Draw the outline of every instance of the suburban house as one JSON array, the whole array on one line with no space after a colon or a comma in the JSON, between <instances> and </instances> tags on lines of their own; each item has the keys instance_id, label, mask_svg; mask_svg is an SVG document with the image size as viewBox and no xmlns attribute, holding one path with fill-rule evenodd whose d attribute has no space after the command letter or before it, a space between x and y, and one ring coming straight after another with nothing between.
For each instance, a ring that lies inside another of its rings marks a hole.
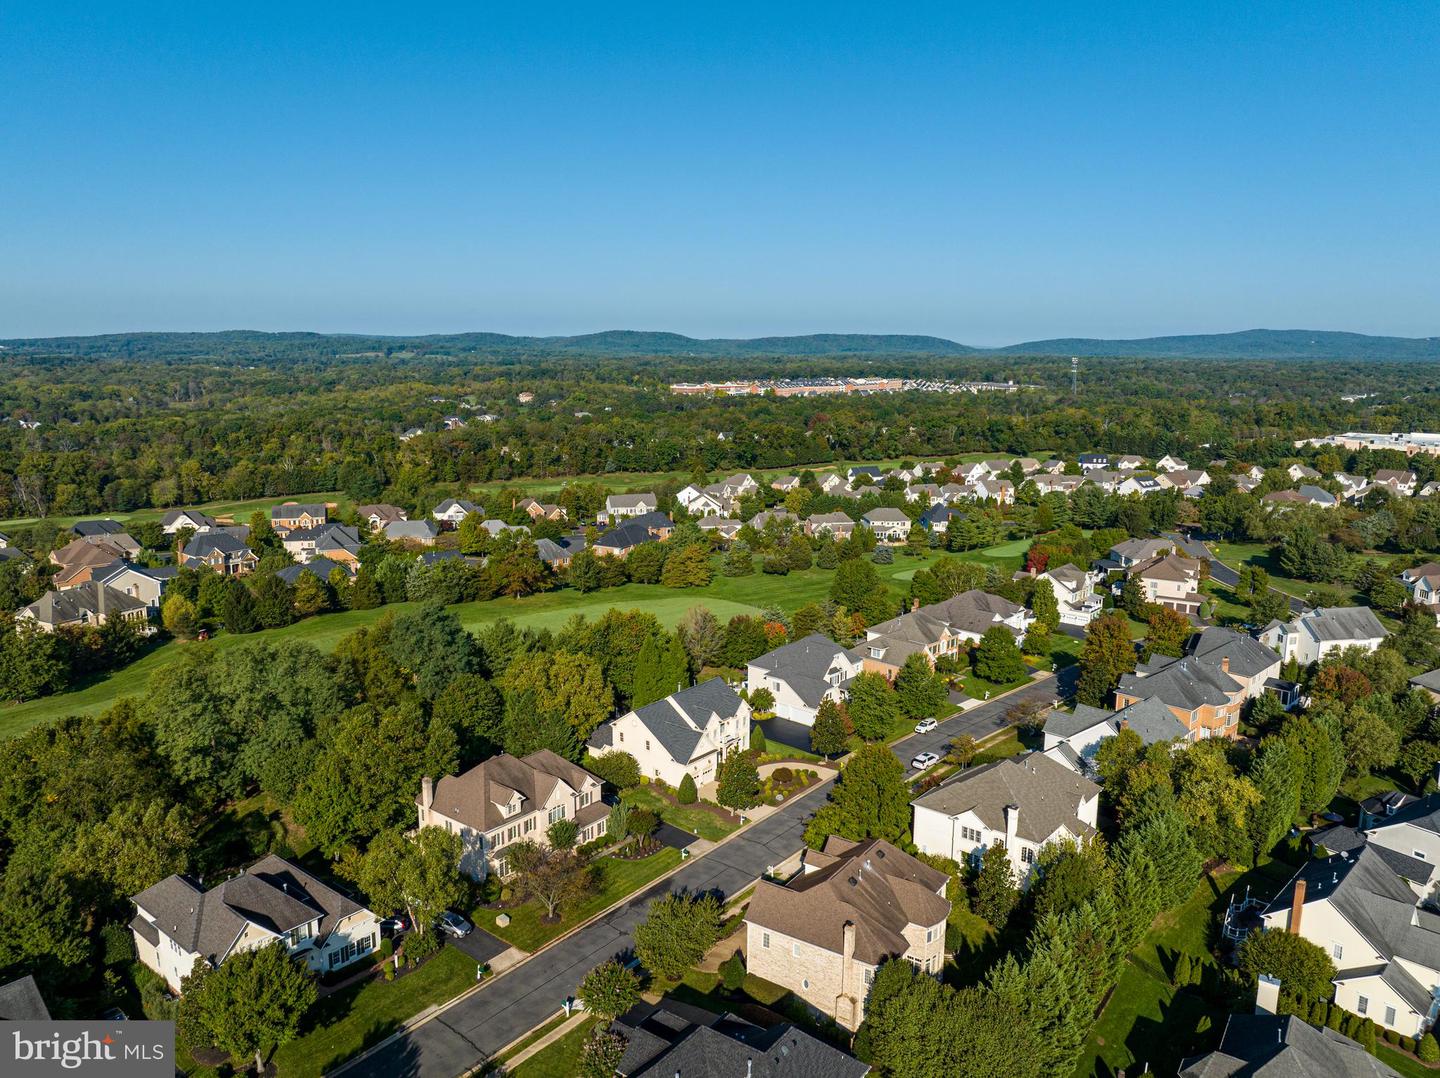
<instances>
[{"instance_id":1,"label":"suburban house","mask_svg":"<svg viewBox=\"0 0 1440 1078\"><path fill-rule=\"evenodd\" d=\"M899 509L877 508L866 512L862 517L862 522L876 537L881 544L896 545L904 543L911 529L912 523L909 517Z\"/></svg>"},{"instance_id":2,"label":"suburban house","mask_svg":"<svg viewBox=\"0 0 1440 1078\"><path fill-rule=\"evenodd\" d=\"M737 519L714 516L707 516L696 522L700 530L708 535L713 535L723 540L729 541L737 537L743 525L741 521Z\"/></svg>"},{"instance_id":3,"label":"suburban house","mask_svg":"<svg viewBox=\"0 0 1440 1078\"><path fill-rule=\"evenodd\" d=\"M357 519L368 526L373 531L379 531L392 522L408 520L408 512L403 508L385 503L372 503L358 506L356 510Z\"/></svg>"},{"instance_id":4,"label":"suburban house","mask_svg":"<svg viewBox=\"0 0 1440 1078\"><path fill-rule=\"evenodd\" d=\"M126 561L127 553L107 538L80 538L51 553L50 560L59 567L53 579L55 586L62 590L96 580L96 574L105 575L116 562Z\"/></svg>"},{"instance_id":5,"label":"suburban house","mask_svg":"<svg viewBox=\"0 0 1440 1078\"><path fill-rule=\"evenodd\" d=\"M176 568L172 566L153 568L137 566L126 563L115 563L107 570L97 570L95 577L99 583L139 600L153 610L159 610L165 589L176 574Z\"/></svg>"},{"instance_id":6,"label":"suburban house","mask_svg":"<svg viewBox=\"0 0 1440 1078\"><path fill-rule=\"evenodd\" d=\"M1315 469L1299 463L1295 463L1289 466L1285 472L1292 482L1315 481L1322 478L1320 473Z\"/></svg>"},{"instance_id":7,"label":"suburban house","mask_svg":"<svg viewBox=\"0 0 1440 1078\"><path fill-rule=\"evenodd\" d=\"M161 526L163 533L167 535L174 535L183 529L188 528L196 532L204 532L217 526L217 520L199 511L198 510L170 510L162 517Z\"/></svg>"},{"instance_id":8,"label":"suburban house","mask_svg":"<svg viewBox=\"0 0 1440 1078\"><path fill-rule=\"evenodd\" d=\"M584 535L562 536L558 541L542 537L536 540L537 555L549 567L556 570L567 569L571 563L574 554L585 549L586 544Z\"/></svg>"},{"instance_id":9,"label":"suburban house","mask_svg":"<svg viewBox=\"0 0 1440 1078\"><path fill-rule=\"evenodd\" d=\"M259 559L245 542L223 531L213 531L194 535L180 552L180 565L194 568L207 567L223 575L237 575L247 573L254 569Z\"/></svg>"},{"instance_id":10,"label":"suburban house","mask_svg":"<svg viewBox=\"0 0 1440 1078\"><path fill-rule=\"evenodd\" d=\"M730 500L704 489L689 485L679 491L676 495L676 500L691 516L722 516L733 508Z\"/></svg>"},{"instance_id":11,"label":"suburban house","mask_svg":"<svg viewBox=\"0 0 1440 1078\"><path fill-rule=\"evenodd\" d=\"M423 546L433 546L438 538L439 531L435 523L428 519L412 521L405 519L396 519L383 524L383 533L386 539L390 541Z\"/></svg>"},{"instance_id":12,"label":"suburban house","mask_svg":"<svg viewBox=\"0 0 1440 1078\"><path fill-rule=\"evenodd\" d=\"M1311 609L1295 617L1288 623L1273 621L1262 630L1258 637L1263 644L1280 654L1284 661L1296 660L1304 666L1316 662L1330 652L1357 646L1368 652L1374 651L1389 634L1369 607L1331 607Z\"/></svg>"},{"instance_id":13,"label":"suburban house","mask_svg":"<svg viewBox=\"0 0 1440 1078\"><path fill-rule=\"evenodd\" d=\"M27 975L0 985L0 1021L7 1022L38 1021L51 1021L51 1016L33 975ZM852 1072L860 1075L866 1072Z\"/></svg>"},{"instance_id":14,"label":"suburban house","mask_svg":"<svg viewBox=\"0 0 1440 1078\"><path fill-rule=\"evenodd\" d=\"M1155 467L1158 472L1167 472L1188 469L1188 463L1184 460L1168 454L1156 461Z\"/></svg>"},{"instance_id":15,"label":"suburban house","mask_svg":"<svg viewBox=\"0 0 1440 1078\"><path fill-rule=\"evenodd\" d=\"M1440 669L1425 672L1409 679L1409 684L1427 693L1433 701L1440 703Z\"/></svg>"},{"instance_id":16,"label":"suburban house","mask_svg":"<svg viewBox=\"0 0 1440 1078\"><path fill-rule=\"evenodd\" d=\"M921 527L938 534L946 534L952 521L957 521L965 519L965 513L943 504L933 504L922 513L917 522Z\"/></svg>"},{"instance_id":17,"label":"suburban house","mask_svg":"<svg viewBox=\"0 0 1440 1078\"><path fill-rule=\"evenodd\" d=\"M779 508L759 511L746 523L758 532L765 532L773 523L777 529L789 535L800 523L799 518L789 511Z\"/></svg>"},{"instance_id":18,"label":"suburban house","mask_svg":"<svg viewBox=\"0 0 1440 1078\"><path fill-rule=\"evenodd\" d=\"M1199 587L1201 566L1199 561L1174 554L1169 554L1129 567L1126 575L1138 581L1143 600L1148 603L1157 604L1187 615L1197 615L1203 600Z\"/></svg>"},{"instance_id":19,"label":"suburban house","mask_svg":"<svg viewBox=\"0 0 1440 1078\"><path fill-rule=\"evenodd\" d=\"M720 1014L663 998L656 1004L642 1002L610 1025L625 1039L625 1050L614 1072L621 1078L672 1078L676 1075L719 1075L755 1078L864 1078L871 1067L786 1022L762 1027L728 1012Z\"/></svg>"},{"instance_id":20,"label":"suburban house","mask_svg":"<svg viewBox=\"0 0 1440 1078\"><path fill-rule=\"evenodd\" d=\"M887 959L903 958L921 971L939 977L945 961L945 928L952 904L944 897L949 877L879 838L857 843L831 835L821 852L805 850L802 872L784 885L762 877L757 883L745 916L747 972L783 986L851 1032L863 1022L867 996L878 967Z\"/></svg>"},{"instance_id":21,"label":"suburban house","mask_svg":"<svg viewBox=\"0 0 1440 1078\"><path fill-rule=\"evenodd\" d=\"M318 554L327 552L317 550L322 541L329 540L328 546L351 550L356 559L362 542L356 528L338 523L328 523L310 527L294 528L287 532L281 540L284 550L303 564Z\"/></svg>"},{"instance_id":22,"label":"suburban house","mask_svg":"<svg viewBox=\"0 0 1440 1078\"><path fill-rule=\"evenodd\" d=\"M806 535L811 537L828 536L835 540L848 539L853 533L856 522L843 512L813 514L806 519L804 526Z\"/></svg>"},{"instance_id":23,"label":"suburban house","mask_svg":"<svg viewBox=\"0 0 1440 1078\"><path fill-rule=\"evenodd\" d=\"M1226 656L1216 665L1190 657L1175 658L1156 656L1132 673L1122 675L1115 691L1116 708L1123 709L1143 700L1159 699L1185 726L1189 740L1211 737L1237 738L1240 714L1246 698L1242 679L1229 673L1230 659Z\"/></svg>"},{"instance_id":24,"label":"suburban house","mask_svg":"<svg viewBox=\"0 0 1440 1078\"><path fill-rule=\"evenodd\" d=\"M932 665L941 657L953 657L981 639L985 632L1001 624L1017 637L1023 637L1033 620L1023 608L1004 599L979 590L972 590L938 603L920 607L867 629L867 639L855 646L863 657L865 669L894 679L909 656L916 653L924 653Z\"/></svg>"},{"instance_id":25,"label":"suburban house","mask_svg":"<svg viewBox=\"0 0 1440 1078\"><path fill-rule=\"evenodd\" d=\"M717 779L719 762L732 753L748 748L751 729L751 709L722 678L712 678L601 724L588 742L588 749L597 755L611 750L627 752L636 759L642 775L662 781L676 789L688 772L698 787Z\"/></svg>"},{"instance_id":26,"label":"suburban house","mask_svg":"<svg viewBox=\"0 0 1440 1078\"><path fill-rule=\"evenodd\" d=\"M481 512L480 506L466 500L450 498L443 501L431 510L431 517L443 527L449 529L455 529L469 515Z\"/></svg>"},{"instance_id":27,"label":"suburban house","mask_svg":"<svg viewBox=\"0 0 1440 1078\"><path fill-rule=\"evenodd\" d=\"M1146 745L1189 739L1189 731L1159 698L1148 698L1116 712L1077 703L1072 714L1054 709L1048 714L1043 729L1043 751L1046 756L1076 773L1089 776L1093 772L1095 755L1103 741L1125 729L1133 730Z\"/></svg>"},{"instance_id":28,"label":"suburban house","mask_svg":"<svg viewBox=\"0 0 1440 1078\"><path fill-rule=\"evenodd\" d=\"M1101 611L1104 602L1094 592L1095 576L1071 564L1065 564L1055 568L1048 569L1038 578L1049 581L1058 604L1061 623L1081 626L1088 625Z\"/></svg>"},{"instance_id":29,"label":"suburban house","mask_svg":"<svg viewBox=\"0 0 1440 1078\"><path fill-rule=\"evenodd\" d=\"M1125 470L1132 471L1143 467L1145 463L1144 458L1136 455L1131 454L1129 455L1123 455L1115 459L1112 463L1115 469L1125 471Z\"/></svg>"},{"instance_id":30,"label":"suburban house","mask_svg":"<svg viewBox=\"0 0 1440 1078\"><path fill-rule=\"evenodd\" d=\"M534 498L528 497L517 502L517 508L525 511L532 520L548 520L556 522L561 522L568 519L568 512L564 507L554 503L543 503Z\"/></svg>"},{"instance_id":31,"label":"suburban house","mask_svg":"<svg viewBox=\"0 0 1440 1078\"><path fill-rule=\"evenodd\" d=\"M130 899L138 911L130 924L139 960L163 979L175 994L198 960L217 967L232 955L281 941L290 954L318 973L328 973L366 958L380 943L376 914L288 861L272 854L208 891L189 876L172 875Z\"/></svg>"},{"instance_id":32,"label":"suburban house","mask_svg":"<svg viewBox=\"0 0 1440 1078\"><path fill-rule=\"evenodd\" d=\"M1306 861L1290 883L1271 902L1262 914L1264 930L1296 933L1325 950L1336 966L1335 1002L1348 1011L1372 1019L1377 1025L1415 1038L1430 1029L1435 1020L1437 992L1440 987L1440 919L1417 889L1396 866L1414 865L1413 874L1428 880L1435 863L1426 861L1422 851L1396 857L1378 849L1373 840L1355 849Z\"/></svg>"},{"instance_id":33,"label":"suburban house","mask_svg":"<svg viewBox=\"0 0 1440 1078\"><path fill-rule=\"evenodd\" d=\"M961 862L978 858L992 845L1003 844L1019 885L1027 886L1040 849L1053 841L1086 839L1096 833L1100 787L1039 751L964 770L912 801L914 842L921 852Z\"/></svg>"},{"instance_id":34,"label":"suburban house","mask_svg":"<svg viewBox=\"0 0 1440 1078\"><path fill-rule=\"evenodd\" d=\"M834 494L848 485L846 479L833 472L823 474L817 477L817 486L823 493Z\"/></svg>"},{"instance_id":35,"label":"suburban house","mask_svg":"<svg viewBox=\"0 0 1440 1078\"><path fill-rule=\"evenodd\" d=\"M1055 493L1070 494L1079 489L1085 482L1084 477L1061 474L1046 474L1035 477L1032 481L1040 494Z\"/></svg>"},{"instance_id":36,"label":"suburban house","mask_svg":"<svg viewBox=\"0 0 1440 1078\"><path fill-rule=\"evenodd\" d=\"M1410 593L1411 599L1416 604L1432 608L1436 612L1437 622L1440 622L1440 564L1428 562L1422 565L1404 570L1400 575L1400 579Z\"/></svg>"},{"instance_id":37,"label":"suburban house","mask_svg":"<svg viewBox=\"0 0 1440 1078\"><path fill-rule=\"evenodd\" d=\"M816 713L823 700L828 698L840 703L845 697L845 687L863 668L862 656L815 632L749 661L745 685L748 694L762 688L769 690L774 698L773 712L776 716L806 725L813 725Z\"/></svg>"},{"instance_id":38,"label":"suburban house","mask_svg":"<svg viewBox=\"0 0 1440 1078\"><path fill-rule=\"evenodd\" d=\"M1407 497L1414 495L1418 479L1414 472L1407 470L1382 469L1376 471L1372 479L1374 485L1387 487L1395 494Z\"/></svg>"},{"instance_id":39,"label":"suburban house","mask_svg":"<svg viewBox=\"0 0 1440 1078\"><path fill-rule=\"evenodd\" d=\"M674 530L674 522L666 513L654 511L637 515L629 519L627 523L645 528L650 534L652 538L662 540L668 538Z\"/></svg>"},{"instance_id":40,"label":"suburban house","mask_svg":"<svg viewBox=\"0 0 1440 1078\"><path fill-rule=\"evenodd\" d=\"M782 475L773 479L770 484L771 488L781 493L787 493L800 488L800 480L798 476L794 475Z\"/></svg>"},{"instance_id":41,"label":"suburban house","mask_svg":"<svg viewBox=\"0 0 1440 1078\"><path fill-rule=\"evenodd\" d=\"M116 542L130 553L138 553L141 547L126 531L124 524L109 518L91 520L77 521L68 529L79 538L105 538Z\"/></svg>"},{"instance_id":42,"label":"suburban house","mask_svg":"<svg viewBox=\"0 0 1440 1078\"><path fill-rule=\"evenodd\" d=\"M1087 473L1099 469L1106 469L1110 466L1108 456L1101 454L1081 454L1078 458L1078 463L1083 473Z\"/></svg>"},{"instance_id":43,"label":"suburban house","mask_svg":"<svg viewBox=\"0 0 1440 1078\"><path fill-rule=\"evenodd\" d=\"M607 522L620 518L635 517L658 510L658 498L652 493L638 493L636 494L623 494L607 496L602 516L603 520Z\"/></svg>"},{"instance_id":44,"label":"suburban house","mask_svg":"<svg viewBox=\"0 0 1440 1078\"><path fill-rule=\"evenodd\" d=\"M1228 1020L1217 1051L1182 1060L1178 1078L1224 1078L1325 1075L1340 1078L1401 1078L1398 1072L1369 1052L1355 1040L1329 1028L1313 1026L1292 1014L1280 1015L1273 1013L1273 1004L1263 1009L1257 1004L1256 1014L1233 1014ZM1278 1003L1279 982L1262 976L1262 993L1267 979L1273 984L1274 1003Z\"/></svg>"},{"instance_id":45,"label":"suburban house","mask_svg":"<svg viewBox=\"0 0 1440 1078\"><path fill-rule=\"evenodd\" d=\"M150 607L144 601L94 580L62 591L48 591L36 601L20 609L16 614L16 624L29 623L46 632L53 632L61 628L75 626L102 625L114 618L133 620L143 631L149 631L148 616Z\"/></svg>"},{"instance_id":46,"label":"suburban house","mask_svg":"<svg viewBox=\"0 0 1440 1078\"><path fill-rule=\"evenodd\" d=\"M424 776L418 801L418 827L435 826L460 835L463 843L460 870L480 881L490 873L506 876L506 847L522 838L546 846L548 826L562 819L573 819L579 830L577 842L583 845L605 833L610 809L601 799L601 779L550 751L543 749L519 759L506 753L490 758L459 775L445 776L437 783Z\"/></svg>"},{"instance_id":47,"label":"suburban house","mask_svg":"<svg viewBox=\"0 0 1440 1078\"><path fill-rule=\"evenodd\" d=\"M325 504L287 502L271 509L270 515L271 524L275 531L282 536L292 530L313 528L328 522L328 508Z\"/></svg>"},{"instance_id":48,"label":"suburban house","mask_svg":"<svg viewBox=\"0 0 1440 1078\"><path fill-rule=\"evenodd\" d=\"M1128 569L1164 556L1174 551L1174 541L1159 539L1130 539L1117 544L1110 549L1108 562L1112 562L1115 568Z\"/></svg>"},{"instance_id":49,"label":"suburban house","mask_svg":"<svg viewBox=\"0 0 1440 1078\"><path fill-rule=\"evenodd\" d=\"M615 527L598 537L593 547L593 551L596 555L624 559L636 546L655 541L649 529L638 523L631 522Z\"/></svg>"}]
</instances>

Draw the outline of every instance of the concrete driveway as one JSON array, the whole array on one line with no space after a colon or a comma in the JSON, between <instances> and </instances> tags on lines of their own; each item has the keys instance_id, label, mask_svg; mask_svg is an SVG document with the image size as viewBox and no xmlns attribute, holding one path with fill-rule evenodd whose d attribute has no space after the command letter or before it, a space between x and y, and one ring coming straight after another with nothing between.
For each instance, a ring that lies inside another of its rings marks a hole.
<instances>
[{"instance_id":1,"label":"concrete driveway","mask_svg":"<svg viewBox=\"0 0 1440 1078\"><path fill-rule=\"evenodd\" d=\"M510 944L477 927L470 934L463 938L446 937L448 944L480 963L487 963L510 948Z\"/></svg>"}]
</instances>

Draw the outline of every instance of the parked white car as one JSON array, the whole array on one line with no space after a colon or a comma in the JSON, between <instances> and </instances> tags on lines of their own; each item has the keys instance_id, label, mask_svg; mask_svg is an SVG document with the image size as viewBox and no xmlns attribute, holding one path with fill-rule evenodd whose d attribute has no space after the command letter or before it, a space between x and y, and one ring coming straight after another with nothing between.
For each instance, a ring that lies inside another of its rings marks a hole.
<instances>
[{"instance_id":1,"label":"parked white car","mask_svg":"<svg viewBox=\"0 0 1440 1078\"><path fill-rule=\"evenodd\" d=\"M938 724L935 718L924 718L914 728L915 733L921 734L930 732L936 729Z\"/></svg>"},{"instance_id":2,"label":"parked white car","mask_svg":"<svg viewBox=\"0 0 1440 1078\"><path fill-rule=\"evenodd\" d=\"M939 761L938 753L926 751L919 754L911 760L911 766L917 770L925 771Z\"/></svg>"}]
</instances>

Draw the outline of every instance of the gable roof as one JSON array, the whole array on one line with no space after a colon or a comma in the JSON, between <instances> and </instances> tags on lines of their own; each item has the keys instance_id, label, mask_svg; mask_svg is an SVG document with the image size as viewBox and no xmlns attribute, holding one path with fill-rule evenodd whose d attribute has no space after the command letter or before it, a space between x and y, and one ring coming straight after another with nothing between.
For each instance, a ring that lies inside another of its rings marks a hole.
<instances>
[{"instance_id":1,"label":"gable roof","mask_svg":"<svg viewBox=\"0 0 1440 1078\"><path fill-rule=\"evenodd\" d=\"M1349 1078L1400 1078L1396 1071L1369 1053L1355 1041L1331 1029L1314 1027L1292 1015L1234 1014L1229 1019L1218 1050L1183 1062L1180 1078Z\"/></svg>"},{"instance_id":2,"label":"gable roof","mask_svg":"<svg viewBox=\"0 0 1440 1078\"><path fill-rule=\"evenodd\" d=\"M0 1021L12 1022L25 1021L49 1021L51 1016L33 976L27 975L0 986Z\"/></svg>"},{"instance_id":3,"label":"gable roof","mask_svg":"<svg viewBox=\"0 0 1440 1078\"><path fill-rule=\"evenodd\" d=\"M142 601L96 580L91 580L75 587L60 591L48 591L38 600L22 609L44 625L59 626L76 623L91 618L108 618L147 609L146 604Z\"/></svg>"},{"instance_id":4,"label":"gable roof","mask_svg":"<svg viewBox=\"0 0 1440 1078\"><path fill-rule=\"evenodd\" d=\"M955 629L981 636L989 629L1019 615L1023 616L1024 608L1001 597L975 588L943 601L920 608L921 612L944 622ZM1013 634L1019 635L1019 630L1013 626L1004 625Z\"/></svg>"},{"instance_id":5,"label":"gable roof","mask_svg":"<svg viewBox=\"0 0 1440 1078\"><path fill-rule=\"evenodd\" d=\"M1388 632L1369 607L1318 607L1300 616L1299 623L1312 638L1321 643L1360 639L1376 639L1388 636Z\"/></svg>"},{"instance_id":6,"label":"gable roof","mask_svg":"<svg viewBox=\"0 0 1440 1078\"><path fill-rule=\"evenodd\" d=\"M636 522L630 522L611 529L597 539L595 546L619 549L629 549L647 542L655 541L646 525Z\"/></svg>"},{"instance_id":7,"label":"gable roof","mask_svg":"<svg viewBox=\"0 0 1440 1078\"><path fill-rule=\"evenodd\" d=\"M1140 699L1158 698L1168 705L1191 713L1203 706L1219 707L1228 704L1241 688L1239 681L1216 666L1189 656L1172 660L1146 674L1128 673L1121 676L1117 692Z\"/></svg>"},{"instance_id":8,"label":"gable roof","mask_svg":"<svg viewBox=\"0 0 1440 1078\"><path fill-rule=\"evenodd\" d=\"M1157 697L1143 699L1116 712L1113 717L1117 726L1133 730L1146 745L1171 741L1188 737L1188 729L1175 716L1166 703Z\"/></svg>"},{"instance_id":9,"label":"gable roof","mask_svg":"<svg viewBox=\"0 0 1440 1078\"><path fill-rule=\"evenodd\" d=\"M639 508L646 505L654 506L658 504L658 500L654 493L644 493L608 495L606 501L606 509Z\"/></svg>"},{"instance_id":10,"label":"gable roof","mask_svg":"<svg viewBox=\"0 0 1440 1078\"><path fill-rule=\"evenodd\" d=\"M203 558L213 552L217 552L228 555L235 554L252 553L245 542L225 531L211 531L194 535L182 550L183 555L194 558Z\"/></svg>"},{"instance_id":11,"label":"gable roof","mask_svg":"<svg viewBox=\"0 0 1440 1078\"><path fill-rule=\"evenodd\" d=\"M1218 627L1207 627L1191 638L1187 645L1188 653L1219 667L1223 659L1228 659L1230 672L1248 679L1281 662L1281 656L1249 635Z\"/></svg>"},{"instance_id":12,"label":"gable roof","mask_svg":"<svg viewBox=\"0 0 1440 1078\"><path fill-rule=\"evenodd\" d=\"M348 577L350 572L339 564L319 555L306 564L289 565L277 571L276 575L290 585L295 585L302 574L309 573L322 582L328 582L331 573L336 569L340 569Z\"/></svg>"},{"instance_id":13,"label":"gable roof","mask_svg":"<svg viewBox=\"0 0 1440 1078\"><path fill-rule=\"evenodd\" d=\"M131 898L133 902L151 916L162 931L188 952L198 954L212 963L222 961L248 922L279 936L318 918L317 936L323 937L342 919L365 908L283 858L270 854L240 874L205 891L189 876L172 875Z\"/></svg>"},{"instance_id":14,"label":"gable roof","mask_svg":"<svg viewBox=\"0 0 1440 1078\"><path fill-rule=\"evenodd\" d=\"M107 518L94 520L78 521L69 529L78 536L82 537L101 536L123 534L126 530L125 525L112 519Z\"/></svg>"},{"instance_id":15,"label":"gable roof","mask_svg":"<svg viewBox=\"0 0 1440 1078\"><path fill-rule=\"evenodd\" d=\"M820 865L783 885L763 879L757 884L745 921L809 943L839 955L843 950L845 924L855 926L854 956L859 961L876 966L886 958L904 954L910 947L903 933L907 925L933 926L947 919L951 904L939 893L945 888L948 877L880 838L853 844L832 835L821 854L806 853L806 866Z\"/></svg>"},{"instance_id":16,"label":"gable roof","mask_svg":"<svg viewBox=\"0 0 1440 1078\"><path fill-rule=\"evenodd\" d=\"M1077 702L1072 713L1056 710L1049 712L1044 723L1043 732L1048 735L1067 739L1099 725L1110 721L1113 712Z\"/></svg>"},{"instance_id":17,"label":"gable roof","mask_svg":"<svg viewBox=\"0 0 1440 1078\"><path fill-rule=\"evenodd\" d=\"M654 737L674 761L687 765L692 760L712 717L729 718L739 713L745 705L731 687L721 678L712 678L637 709L631 712ZM609 748L613 721L602 725L591 745L595 748Z\"/></svg>"},{"instance_id":18,"label":"gable roof","mask_svg":"<svg viewBox=\"0 0 1440 1078\"><path fill-rule=\"evenodd\" d=\"M750 665L766 671L779 680L786 682L807 705L817 707L831 687L824 677L838 658L842 657L851 665L859 665L862 661L861 654L840 645L818 633L813 633L805 637L777 648L750 661Z\"/></svg>"},{"instance_id":19,"label":"gable roof","mask_svg":"<svg viewBox=\"0 0 1440 1078\"><path fill-rule=\"evenodd\" d=\"M296 519L303 515L314 517L324 517L328 515L328 507L321 503L285 503L274 507L270 511L270 519L276 520Z\"/></svg>"},{"instance_id":20,"label":"gable roof","mask_svg":"<svg viewBox=\"0 0 1440 1078\"><path fill-rule=\"evenodd\" d=\"M577 791L588 783L599 783L599 779L550 750L541 750L519 759L506 753L488 759L458 775L444 776L435 784L432 810L475 830L488 831L499 826L508 819L521 819L525 812L533 811L546 802L559 782ZM498 806L510 802L517 793L524 799L525 806L519 815L505 817Z\"/></svg>"},{"instance_id":21,"label":"gable roof","mask_svg":"<svg viewBox=\"0 0 1440 1078\"><path fill-rule=\"evenodd\" d=\"M971 810L992 830L1005 831L1005 806L1020 805L1016 831L1021 838L1036 843L1047 841L1061 826L1077 836L1093 833L1094 829L1077 817L1082 802L1098 796L1099 786L1037 751L963 771L915 800L911 804L954 817Z\"/></svg>"}]
</instances>

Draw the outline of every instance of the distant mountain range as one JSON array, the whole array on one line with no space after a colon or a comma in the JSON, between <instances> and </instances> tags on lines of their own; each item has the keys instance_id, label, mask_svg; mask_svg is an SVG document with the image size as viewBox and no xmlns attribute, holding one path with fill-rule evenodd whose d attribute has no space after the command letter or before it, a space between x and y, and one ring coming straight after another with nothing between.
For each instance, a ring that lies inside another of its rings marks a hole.
<instances>
[{"instance_id":1,"label":"distant mountain range","mask_svg":"<svg viewBox=\"0 0 1440 1078\"><path fill-rule=\"evenodd\" d=\"M702 357L880 355L980 356L1005 355L1216 359L1309 359L1440 360L1440 337L1404 338L1330 331L1257 329L1231 333L1171 336L1119 340L1068 338L1033 341L995 348L973 347L938 337L916 335L823 334L737 339L697 339L674 333L618 330L573 336L533 337L486 333L392 337L367 335L230 331L210 333L141 333L0 341L0 348L14 352L100 357L189 356L252 350L257 356L323 352L333 354L425 349L449 353L484 351L608 356L691 356Z\"/></svg>"}]
</instances>

